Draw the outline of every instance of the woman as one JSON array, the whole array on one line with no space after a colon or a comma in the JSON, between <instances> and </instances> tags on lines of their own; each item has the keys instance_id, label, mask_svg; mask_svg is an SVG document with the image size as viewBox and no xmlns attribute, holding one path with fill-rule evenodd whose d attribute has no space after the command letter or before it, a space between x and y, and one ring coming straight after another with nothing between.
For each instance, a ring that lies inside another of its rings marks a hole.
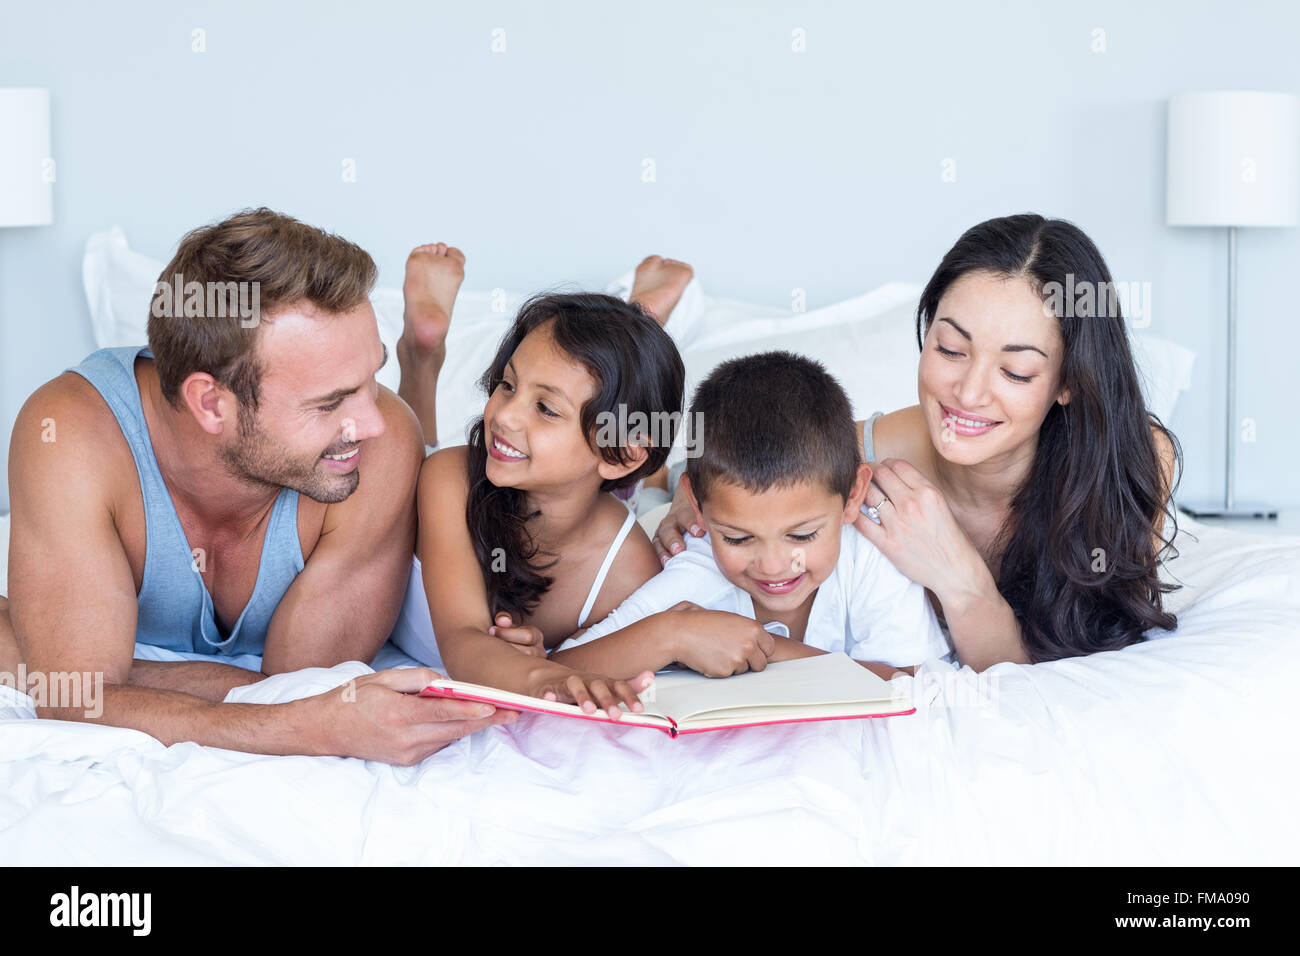
<instances>
[{"instance_id":1,"label":"woman","mask_svg":"<svg viewBox=\"0 0 1300 956\"><path fill-rule=\"evenodd\" d=\"M1174 436L1147 411L1108 269L1094 244L1072 223L1025 214L986 221L968 230L948 252L922 293L916 317L920 353L917 405L860 423L865 459L874 463L874 487L856 527L911 579L925 586L961 662L979 671L1001 661L1030 663L1120 648L1142 640L1147 628L1174 629L1176 617L1162 610L1158 563L1168 541L1160 535L1180 453ZM661 561L680 550L692 512L679 495L655 535Z\"/></svg>"}]
</instances>

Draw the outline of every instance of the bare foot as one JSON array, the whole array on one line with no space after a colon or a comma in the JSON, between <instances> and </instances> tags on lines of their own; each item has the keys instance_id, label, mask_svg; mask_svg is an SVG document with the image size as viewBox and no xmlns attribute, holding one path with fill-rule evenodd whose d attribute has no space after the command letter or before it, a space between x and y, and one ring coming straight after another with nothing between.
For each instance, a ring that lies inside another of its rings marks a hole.
<instances>
[{"instance_id":1,"label":"bare foot","mask_svg":"<svg viewBox=\"0 0 1300 956\"><path fill-rule=\"evenodd\" d=\"M668 320L683 291L693 276L693 269L688 263L652 254L642 261L635 271L631 300L640 304L663 326Z\"/></svg>"},{"instance_id":2,"label":"bare foot","mask_svg":"<svg viewBox=\"0 0 1300 956\"><path fill-rule=\"evenodd\" d=\"M465 256L460 250L442 243L417 246L408 257L403 288L404 300L404 329L397 347L397 355L401 372L399 394L411 407L421 422L427 443L437 441L436 396L437 379L446 353L445 342L457 293L464 277Z\"/></svg>"}]
</instances>

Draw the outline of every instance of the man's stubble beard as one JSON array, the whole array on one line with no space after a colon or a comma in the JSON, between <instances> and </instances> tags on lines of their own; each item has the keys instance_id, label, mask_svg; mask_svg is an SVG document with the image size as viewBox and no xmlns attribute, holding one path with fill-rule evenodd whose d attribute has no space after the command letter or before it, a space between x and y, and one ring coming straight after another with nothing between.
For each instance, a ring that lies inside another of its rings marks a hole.
<instances>
[{"instance_id":1,"label":"man's stubble beard","mask_svg":"<svg viewBox=\"0 0 1300 956\"><path fill-rule=\"evenodd\" d=\"M222 449L222 457L228 469L236 476L250 483L271 488L290 488L318 502L329 504L345 501L359 485L359 469L333 476L322 474L318 468L319 456L308 461L294 458L270 437L260 426L255 413L248 410L241 404L238 411L237 442Z\"/></svg>"}]
</instances>

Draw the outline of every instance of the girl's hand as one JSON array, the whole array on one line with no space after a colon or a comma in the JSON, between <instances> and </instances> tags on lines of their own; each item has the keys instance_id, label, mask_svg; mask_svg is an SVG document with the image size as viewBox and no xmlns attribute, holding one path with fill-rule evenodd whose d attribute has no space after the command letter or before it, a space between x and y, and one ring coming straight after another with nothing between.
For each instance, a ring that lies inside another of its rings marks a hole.
<instances>
[{"instance_id":1,"label":"girl's hand","mask_svg":"<svg viewBox=\"0 0 1300 956\"><path fill-rule=\"evenodd\" d=\"M538 677L530 691L530 695L545 700L577 704L586 714L594 714L599 709L603 709L611 720L619 720L621 716L620 704L631 713L642 713L644 708L637 695L645 690L653 683L654 673L647 671L629 681L613 680L600 675L574 670L557 664Z\"/></svg>"},{"instance_id":2,"label":"girl's hand","mask_svg":"<svg viewBox=\"0 0 1300 956\"><path fill-rule=\"evenodd\" d=\"M945 596L963 588L973 588L988 572L982 557L957 522L940 490L911 464L901 459L888 459L878 464L873 474L874 487L869 488L865 504L875 508L880 522L875 524L867 514L859 514L854 526L885 555L901 573L930 590L946 605Z\"/></svg>"},{"instance_id":3,"label":"girl's hand","mask_svg":"<svg viewBox=\"0 0 1300 956\"><path fill-rule=\"evenodd\" d=\"M703 537L705 529L696 522L692 507L680 483L675 490L669 511L656 530L652 543L662 565L666 564L671 557L683 551L685 547L684 536L688 532L695 537Z\"/></svg>"},{"instance_id":4,"label":"girl's hand","mask_svg":"<svg viewBox=\"0 0 1300 956\"><path fill-rule=\"evenodd\" d=\"M488 628L488 634L501 639L525 655L546 658L547 653L542 632L536 627L529 625L514 626L509 614L503 612L496 615L496 623Z\"/></svg>"}]
</instances>

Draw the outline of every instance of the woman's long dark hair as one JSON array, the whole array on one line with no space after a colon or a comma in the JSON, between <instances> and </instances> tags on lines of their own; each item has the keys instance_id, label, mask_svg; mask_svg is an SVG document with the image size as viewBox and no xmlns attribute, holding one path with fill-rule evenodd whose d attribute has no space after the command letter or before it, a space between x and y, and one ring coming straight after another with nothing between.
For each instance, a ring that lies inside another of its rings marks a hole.
<instances>
[{"instance_id":1,"label":"woman's long dark hair","mask_svg":"<svg viewBox=\"0 0 1300 956\"><path fill-rule=\"evenodd\" d=\"M1170 510L1165 526L1173 525L1158 556L1153 548L1155 528L1173 488L1166 489L1152 427L1168 437L1175 451L1176 473L1181 471L1181 450L1175 436L1146 408L1118 300L1108 293L1114 289L1107 266L1093 242L1074 224L1029 213L986 221L966 231L946 255L922 293L917 312L917 337L921 345L946 290L960 277L975 270L1027 279L1058 316L1064 347L1061 386L1070 390L1069 404L1054 403L1043 422L1030 475L1015 496L997 542L1003 553L997 574L999 590L1016 615L1030 660L1037 662L1120 648L1142 641L1148 628L1175 629L1177 617L1162 610L1162 595L1176 587L1158 581L1159 558L1172 544L1177 525ZM1090 282L1095 305L1076 309L1070 293L1087 287Z\"/></svg>"},{"instance_id":2,"label":"woman's long dark hair","mask_svg":"<svg viewBox=\"0 0 1300 956\"><path fill-rule=\"evenodd\" d=\"M490 395L501 381L507 364L528 333L546 323L554 345L588 369L596 384L596 394L581 410L580 425L592 445L606 462L625 464L628 459L622 436L614 442L596 440L607 422L636 422L639 413L651 424L647 458L638 468L619 479L602 481L602 493L628 487L662 467L668 455L681 417L685 372L677 347L660 325L638 306L604 294L542 294L525 302L479 384ZM540 512L525 512L525 491L493 485L486 476L487 447L484 421L480 416L469 432L467 526L485 583L492 615L507 611L518 625L536 606L553 581L543 573L555 562L539 563L540 550L525 525Z\"/></svg>"}]
</instances>

